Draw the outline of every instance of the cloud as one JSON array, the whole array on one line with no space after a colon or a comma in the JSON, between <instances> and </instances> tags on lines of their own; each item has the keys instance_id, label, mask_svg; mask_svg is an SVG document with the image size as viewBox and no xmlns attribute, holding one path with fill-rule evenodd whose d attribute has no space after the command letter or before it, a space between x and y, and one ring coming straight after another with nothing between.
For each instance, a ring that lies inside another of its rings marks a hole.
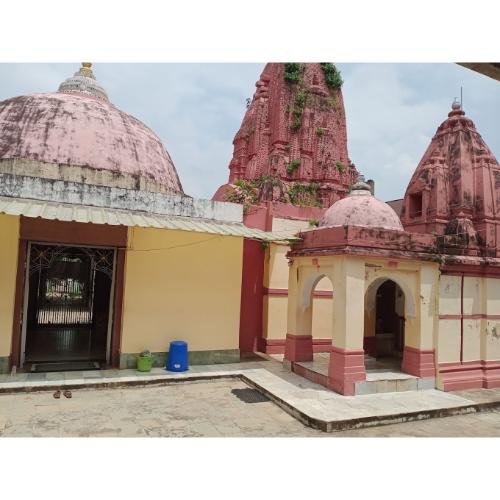
<instances>
[{"instance_id":1,"label":"cloud","mask_svg":"<svg viewBox=\"0 0 500 500\"><path fill-rule=\"evenodd\" d=\"M465 89L465 111L474 120L479 131L493 151L500 150L500 138L495 132L495 111L491 103L500 103L500 85L495 81L454 64L339 64L344 80L343 92L347 119L349 152L351 159L366 177L375 179L377 197L387 200L401 198L412 175L440 123L446 119L454 97L460 95L460 85Z\"/></svg>"},{"instance_id":2,"label":"cloud","mask_svg":"<svg viewBox=\"0 0 500 500\"><path fill-rule=\"evenodd\" d=\"M463 85L465 109L494 153L500 154L500 136L497 131L498 104L500 100L500 83L454 64L339 64L344 80L343 92L346 110L350 156L361 172L376 181L376 195L385 200L402 197L411 176L438 126L446 117L453 99ZM210 198L218 187L227 181L229 163L232 153L232 141L245 112L245 99L252 96L264 64L155 64L139 63L122 64L102 63L94 65L94 72L115 105L143 121L156 132L173 158L186 193L198 197ZM56 91L61 82L78 70L79 64L38 64L0 64L0 100L27 93Z\"/></svg>"}]
</instances>

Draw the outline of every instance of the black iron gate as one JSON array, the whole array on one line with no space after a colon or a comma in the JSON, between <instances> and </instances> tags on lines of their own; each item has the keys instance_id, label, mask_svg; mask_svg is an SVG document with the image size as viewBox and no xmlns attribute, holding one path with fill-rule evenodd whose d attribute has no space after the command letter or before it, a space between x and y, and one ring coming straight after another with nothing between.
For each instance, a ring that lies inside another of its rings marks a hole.
<instances>
[{"instance_id":1,"label":"black iron gate","mask_svg":"<svg viewBox=\"0 0 500 500\"><path fill-rule=\"evenodd\" d=\"M82 361L106 361L109 312L114 263L114 249L60 246L36 244L30 244L28 301L26 327L25 361L30 363Z\"/></svg>"}]
</instances>

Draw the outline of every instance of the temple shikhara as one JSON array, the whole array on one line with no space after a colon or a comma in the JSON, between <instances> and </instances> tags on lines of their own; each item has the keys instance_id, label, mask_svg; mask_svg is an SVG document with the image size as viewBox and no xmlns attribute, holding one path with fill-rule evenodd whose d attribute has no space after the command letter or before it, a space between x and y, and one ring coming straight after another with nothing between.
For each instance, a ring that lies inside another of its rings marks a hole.
<instances>
[{"instance_id":1,"label":"temple shikhara","mask_svg":"<svg viewBox=\"0 0 500 500\"><path fill-rule=\"evenodd\" d=\"M446 110L407 187L401 186L401 199L385 202L376 198L376 183L363 177L361 165L356 166L349 157L341 74L333 63L268 63L263 70L234 139L227 183L217 188L212 200L195 199L184 192L173 161L158 136L141 121L117 108L95 76L90 63L85 63L53 93L34 93L0 101L0 255L0 373L61 369L132 368L142 350L151 349L157 366L165 365L170 341L181 339L188 343L190 364L234 363L250 352L283 360L284 368L344 395L416 390L500 387L500 165L457 100Z\"/></svg>"}]
</instances>

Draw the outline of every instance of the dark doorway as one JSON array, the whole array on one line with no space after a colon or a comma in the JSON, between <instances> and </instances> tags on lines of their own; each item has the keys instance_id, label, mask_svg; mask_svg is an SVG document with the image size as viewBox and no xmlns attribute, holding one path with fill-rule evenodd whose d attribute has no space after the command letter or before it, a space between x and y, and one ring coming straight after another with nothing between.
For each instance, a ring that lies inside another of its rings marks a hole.
<instances>
[{"instance_id":1,"label":"dark doorway","mask_svg":"<svg viewBox=\"0 0 500 500\"><path fill-rule=\"evenodd\" d=\"M381 284L376 293L376 320L375 327L376 347L377 357L391 357L402 358L404 346L404 294L400 287L392 280L388 280Z\"/></svg>"},{"instance_id":2,"label":"dark doorway","mask_svg":"<svg viewBox=\"0 0 500 500\"><path fill-rule=\"evenodd\" d=\"M107 361L108 351L108 339L111 296L114 266L114 250L106 248L77 247L31 244L29 252L29 277L27 294L25 363L34 364L89 361L103 363Z\"/></svg>"}]
</instances>

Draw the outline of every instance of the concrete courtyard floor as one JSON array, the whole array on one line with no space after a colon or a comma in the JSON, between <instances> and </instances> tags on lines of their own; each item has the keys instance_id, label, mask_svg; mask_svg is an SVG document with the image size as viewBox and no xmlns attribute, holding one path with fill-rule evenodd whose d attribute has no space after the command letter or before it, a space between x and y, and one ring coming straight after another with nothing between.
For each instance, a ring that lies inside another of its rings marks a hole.
<instances>
[{"instance_id":1,"label":"concrete courtyard floor","mask_svg":"<svg viewBox=\"0 0 500 500\"><path fill-rule=\"evenodd\" d=\"M470 415L464 422L472 422L476 419L495 422L495 417L487 417L485 412L500 411L500 389L459 391L451 394L432 389L349 396L343 396L311 382L288 370L278 361L268 357L221 365L192 366L186 373L172 373L156 367L150 373L141 373L134 370L99 370L78 372L24 373L0 376L0 433L24 432L28 435L68 435L136 435L217 435L239 435L260 436L283 435L316 435L314 430L336 432L428 419ZM239 400L231 391L249 387L257 389L254 394L266 396L273 402L245 403ZM71 399L54 399L51 394L57 389L71 389L76 396ZM282 425L276 427L263 421L268 418L280 420ZM267 407L272 409L269 414L262 410Z\"/></svg>"},{"instance_id":2,"label":"concrete courtyard floor","mask_svg":"<svg viewBox=\"0 0 500 500\"><path fill-rule=\"evenodd\" d=\"M257 402L245 402L237 394L249 389L248 385L238 379L221 379L220 380L189 382L164 386L109 388L85 388L72 390L72 398L54 399L51 391L8 394L0 394L0 436L10 437L183 437L298 437L387 436L441 436L460 437L464 436L489 437L500 436L500 412L496 411L409 422L368 428L327 433L307 427L272 402L263 398Z\"/></svg>"}]
</instances>

